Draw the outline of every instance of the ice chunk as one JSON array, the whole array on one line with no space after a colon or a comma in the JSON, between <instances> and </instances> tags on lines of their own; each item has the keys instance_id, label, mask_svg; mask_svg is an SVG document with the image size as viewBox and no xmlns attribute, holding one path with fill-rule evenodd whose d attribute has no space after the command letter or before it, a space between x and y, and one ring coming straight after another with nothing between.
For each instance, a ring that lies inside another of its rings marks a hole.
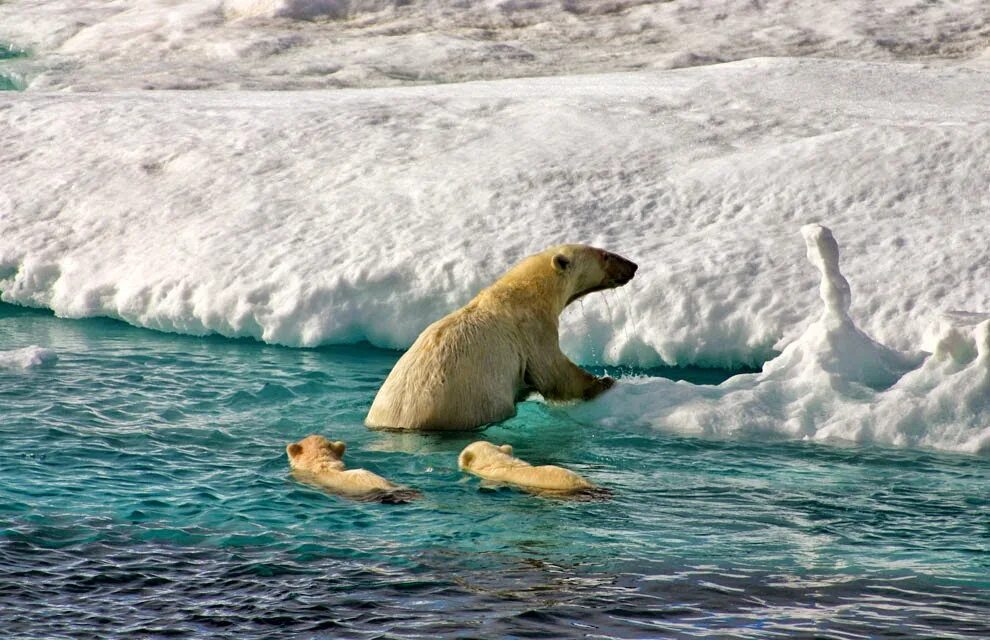
<instances>
[{"instance_id":1,"label":"ice chunk","mask_svg":"<svg viewBox=\"0 0 990 640\"><path fill-rule=\"evenodd\" d=\"M28 347L12 350L0 351L0 368L7 369L26 369L53 366L58 358L56 353L52 350L33 345Z\"/></svg>"},{"instance_id":2,"label":"ice chunk","mask_svg":"<svg viewBox=\"0 0 990 640\"><path fill-rule=\"evenodd\" d=\"M830 229L817 224L809 224L801 228L806 244L808 260L819 269L821 276L819 292L824 307L820 319L808 328L800 338L786 348L782 354L764 366L763 377L802 377L809 379L819 376L826 378L829 387L849 393L851 385L863 385L876 389L889 387L906 372L918 366L924 358L924 353L901 353L876 342L857 327L849 316L851 293L849 284L839 269L839 249Z\"/></svg>"}]
</instances>

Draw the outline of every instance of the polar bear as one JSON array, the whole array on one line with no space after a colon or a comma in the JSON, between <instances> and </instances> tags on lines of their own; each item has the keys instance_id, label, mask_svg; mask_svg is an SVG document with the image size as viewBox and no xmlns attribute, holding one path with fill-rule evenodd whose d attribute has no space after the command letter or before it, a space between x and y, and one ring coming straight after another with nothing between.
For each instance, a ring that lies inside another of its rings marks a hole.
<instances>
[{"instance_id":1,"label":"polar bear","mask_svg":"<svg viewBox=\"0 0 990 640\"><path fill-rule=\"evenodd\" d=\"M554 465L535 466L514 456L511 445L505 444L500 446L484 441L477 441L467 446L458 456L458 468L487 480L511 484L533 491L567 494L580 492L589 493L602 490L570 470Z\"/></svg>"},{"instance_id":2,"label":"polar bear","mask_svg":"<svg viewBox=\"0 0 990 640\"><path fill-rule=\"evenodd\" d=\"M302 481L344 496L388 502L404 502L419 496L418 492L395 484L384 478L364 469L346 470L342 458L347 445L341 441L331 441L321 435L311 435L297 442L287 445L286 449L293 476Z\"/></svg>"},{"instance_id":3,"label":"polar bear","mask_svg":"<svg viewBox=\"0 0 990 640\"><path fill-rule=\"evenodd\" d=\"M517 402L536 390L549 401L590 400L615 384L611 377L596 377L574 364L561 352L558 341L558 318L565 306L589 293L624 285L633 278L638 265L616 254L585 245L558 245L521 261L462 308L428 326L395 365L376 396L364 423L371 428L430 430L469 430L514 416Z\"/></svg>"}]
</instances>

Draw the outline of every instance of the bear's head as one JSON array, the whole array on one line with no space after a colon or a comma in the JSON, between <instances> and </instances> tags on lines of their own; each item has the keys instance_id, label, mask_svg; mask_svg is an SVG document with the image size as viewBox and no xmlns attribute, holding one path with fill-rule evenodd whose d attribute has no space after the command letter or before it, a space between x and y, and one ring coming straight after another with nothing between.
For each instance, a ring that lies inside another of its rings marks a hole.
<instances>
[{"instance_id":1,"label":"bear's head","mask_svg":"<svg viewBox=\"0 0 990 640\"><path fill-rule=\"evenodd\" d=\"M560 245L546 252L550 257L552 267L558 276L565 279L568 295L565 306L590 293L624 285L632 279L638 267L635 263L619 255L594 247L583 245Z\"/></svg>"},{"instance_id":2,"label":"bear's head","mask_svg":"<svg viewBox=\"0 0 990 640\"><path fill-rule=\"evenodd\" d=\"M500 446L484 441L477 441L467 446L460 454L458 458L458 467L462 470L468 470L487 467L497 463L504 464L510 461L513 451L512 445L505 444Z\"/></svg>"},{"instance_id":3,"label":"bear's head","mask_svg":"<svg viewBox=\"0 0 990 640\"><path fill-rule=\"evenodd\" d=\"M286 446L291 470L316 471L320 469L335 468L343 468L342 457L346 448L345 442L339 441L331 441L321 435L311 435L297 442Z\"/></svg>"}]
</instances>

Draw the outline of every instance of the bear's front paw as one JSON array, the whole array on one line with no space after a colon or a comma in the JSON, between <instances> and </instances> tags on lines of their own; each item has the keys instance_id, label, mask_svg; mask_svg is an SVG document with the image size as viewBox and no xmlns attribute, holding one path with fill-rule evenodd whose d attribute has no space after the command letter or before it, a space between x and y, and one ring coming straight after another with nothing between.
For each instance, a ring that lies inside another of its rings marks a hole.
<instances>
[{"instance_id":1,"label":"bear's front paw","mask_svg":"<svg viewBox=\"0 0 990 640\"><path fill-rule=\"evenodd\" d=\"M588 400L592 399L611 388L615 383L615 379L609 376L604 376L595 379L594 384L587 389L585 395L585 399Z\"/></svg>"}]
</instances>

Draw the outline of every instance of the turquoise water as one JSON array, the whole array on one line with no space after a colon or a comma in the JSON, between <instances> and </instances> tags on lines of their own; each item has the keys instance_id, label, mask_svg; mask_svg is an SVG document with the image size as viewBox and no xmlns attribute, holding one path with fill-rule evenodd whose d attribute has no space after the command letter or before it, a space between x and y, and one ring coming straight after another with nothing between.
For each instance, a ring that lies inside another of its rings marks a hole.
<instances>
[{"instance_id":1,"label":"turquoise water","mask_svg":"<svg viewBox=\"0 0 990 640\"><path fill-rule=\"evenodd\" d=\"M369 432L360 421L398 353L361 346L300 350L218 338L195 338L151 332L108 320L64 321L44 313L0 304L0 350L36 344L56 350L60 360L51 368L0 371L0 618L6 638L229 637L693 637L990 638L990 460L928 452L796 443L712 441L660 433L633 426L609 430L578 423L540 403L524 402L517 417L483 432L479 437L511 444L532 463L562 463L615 492L610 502L560 502L507 489L487 490L455 468L457 452L479 435L430 436ZM296 483L289 477L283 446L312 432L348 441L347 461L422 490L424 498L407 506L351 502Z\"/></svg>"},{"instance_id":2,"label":"turquoise water","mask_svg":"<svg viewBox=\"0 0 990 640\"><path fill-rule=\"evenodd\" d=\"M7 72L0 68L0 91L19 90L24 90L23 82L18 75ZM11 44L0 42L0 63L6 60L28 57L28 52L18 48Z\"/></svg>"},{"instance_id":3,"label":"turquoise water","mask_svg":"<svg viewBox=\"0 0 990 640\"><path fill-rule=\"evenodd\" d=\"M23 89L20 82L15 77L7 75L0 70L0 91L18 91Z\"/></svg>"},{"instance_id":4,"label":"turquoise water","mask_svg":"<svg viewBox=\"0 0 990 640\"><path fill-rule=\"evenodd\" d=\"M28 53L24 50L16 47L12 44L0 42L0 61L18 58L27 57Z\"/></svg>"}]
</instances>

